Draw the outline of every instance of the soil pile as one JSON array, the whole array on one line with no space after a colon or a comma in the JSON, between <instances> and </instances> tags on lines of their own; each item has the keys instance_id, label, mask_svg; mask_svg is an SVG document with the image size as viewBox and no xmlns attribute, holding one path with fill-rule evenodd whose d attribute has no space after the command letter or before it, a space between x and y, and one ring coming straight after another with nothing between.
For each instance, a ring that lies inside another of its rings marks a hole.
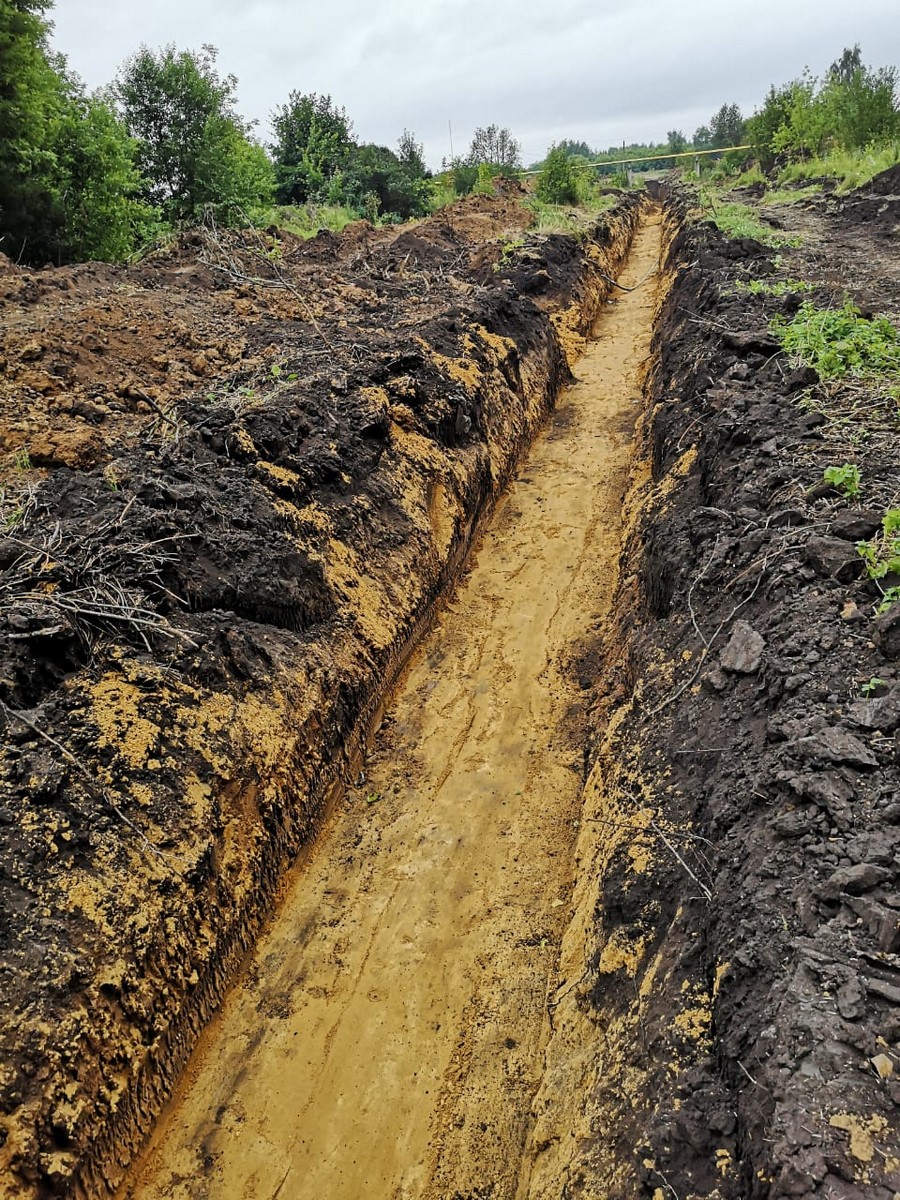
<instances>
[{"instance_id":1,"label":"soil pile","mask_svg":"<svg viewBox=\"0 0 900 1200\"><path fill-rule=\"evenodd\" d=\"M5 266L1 437L10 455L4 482L0 638L0 695L8 733L0 759L2 1006L0 1010L0 1195L101 1194L115 1185L272 902L282 869L304 845L332 794L358 771L359 752L388 684L468 549L476 530L550 405L629 245L638 208L625 204L584 240L523 235L529 216L514 196L468 200L411 229L384 231L361 224L302 244L286 235L230 235L207 228L136 268L87 267L36 272Z\"/></svg>"}]
</instances>

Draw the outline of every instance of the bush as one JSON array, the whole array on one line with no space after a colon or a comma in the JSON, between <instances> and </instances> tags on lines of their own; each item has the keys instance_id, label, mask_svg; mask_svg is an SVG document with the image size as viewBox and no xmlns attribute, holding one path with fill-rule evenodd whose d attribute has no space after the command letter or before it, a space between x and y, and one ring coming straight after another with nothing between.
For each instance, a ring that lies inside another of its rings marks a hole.
<instances>
[{"instance_id":1,"label":"bush","mask_svg":"<svg viewBox=\"0 0 900 1200\"><path fill-rule=\"evenodd\" d=\"M535 191L539 200L548 204L576 205L579 201L579 170L561 146L552 147L537 178Z\"/></svg>"}]
</instances>

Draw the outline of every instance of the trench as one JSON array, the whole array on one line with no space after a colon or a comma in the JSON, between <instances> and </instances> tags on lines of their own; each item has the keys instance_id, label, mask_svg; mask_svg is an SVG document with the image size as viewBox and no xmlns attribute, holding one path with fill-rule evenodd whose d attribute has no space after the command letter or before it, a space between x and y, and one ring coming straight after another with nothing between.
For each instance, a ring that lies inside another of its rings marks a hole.
<instances>
[{"instance_id":1,"label":"trench","mask_svg":"<svg viewBox=\"0 0 900 1200\"><path fill-rule=\"evenodd\" d=\"M637 290L614 292L566 391L479 541L463 579L403 673L360 781L336 810L287 886L279 910L195 1051L181 1082L121 1195L132 1200L166 1198L330 1200L491 1196L495 1200L530 1197L529 1140L550 1037L548 998L566 984L559 951L573 916L592 654L599 655L617 582L623 504L633 463L633 436L656 304L661 227L653 215L639 227L620 282Z\"/></svg>"}]
</instances>

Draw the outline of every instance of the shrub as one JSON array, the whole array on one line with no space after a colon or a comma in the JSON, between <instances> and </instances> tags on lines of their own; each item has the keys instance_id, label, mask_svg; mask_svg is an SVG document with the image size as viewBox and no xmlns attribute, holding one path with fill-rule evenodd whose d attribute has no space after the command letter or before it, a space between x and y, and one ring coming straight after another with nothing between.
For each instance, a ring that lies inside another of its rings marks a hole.
<instances>
[{"instance_id":1,"label":"shrub","mask_svg":"<svg viewBox=\"0 0 900 1200\"><path fill-rule=\"evenodd\" d=\"M537 180L535 189L538 199L545 203L576 205L579 200L579 170L562 147L553 147L548 154Z\"/></svg>"}]
</instances>

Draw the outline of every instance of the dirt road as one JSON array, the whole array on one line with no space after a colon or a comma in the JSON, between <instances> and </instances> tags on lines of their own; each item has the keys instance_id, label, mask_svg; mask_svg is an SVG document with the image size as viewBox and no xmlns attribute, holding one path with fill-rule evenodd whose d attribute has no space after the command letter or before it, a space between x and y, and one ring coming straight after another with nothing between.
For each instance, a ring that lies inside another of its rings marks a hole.
<instances>
[{"instance_id":1,"label":"dirt road","mask_svg":"<svg viewBox=\"0 0 900 1200\"><path fill-rule=\"evenodd\" d=\"M412 662L383 727L364 782L348 797L289 886L278 915L202 1042L125 1195L130 1198L345 1200L521 1194L520 1168L547 1038L546 999L557 980L559 946L569 918L584 763L579 658L598 644L616 581L622 503L655 302L655 277L634 292L616 294L550 423L484 536L468 575ZM646 278L660 254L659 226L649 222L638 233L623 284Z\"/></svg>"}]
</instances>

